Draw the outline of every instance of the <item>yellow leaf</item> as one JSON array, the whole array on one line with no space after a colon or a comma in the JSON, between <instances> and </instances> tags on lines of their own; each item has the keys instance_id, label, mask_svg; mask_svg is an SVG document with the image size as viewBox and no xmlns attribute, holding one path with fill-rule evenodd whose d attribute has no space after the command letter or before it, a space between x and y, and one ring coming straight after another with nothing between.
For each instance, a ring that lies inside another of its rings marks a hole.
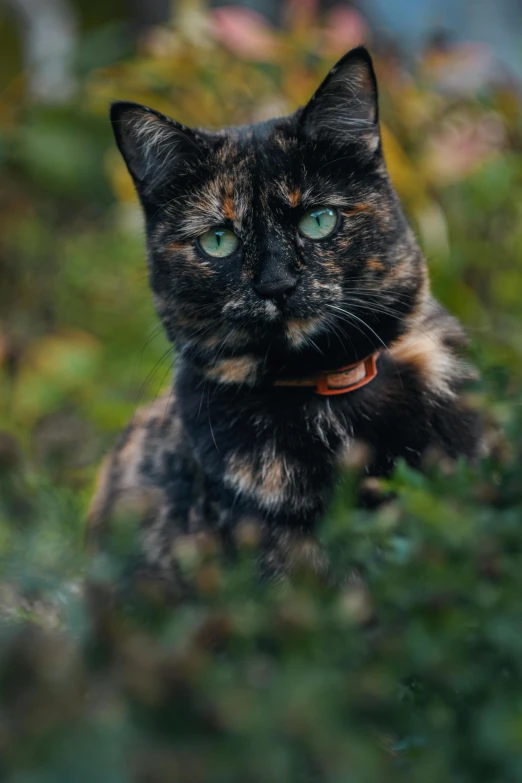
<instances>
[{"instance_id":1,"label":"yellow leaf","mask_svg":"<svg viewBox=\"0 0 522 783\"><path fill-rule=\"evenodd\" d=\"M408 199L418 199L427 200L427 193L418 170L410 160L399 142L386 125L382 124L381 129L384 155L392 181L401 196Z\"/></svg>"},{"instance_id":2,"label":"yellow leaf","mask_svg":"<svg viewBox=\"0 0 522 783\"><path fill-rule=\"evenodd\" d=\"M106 154L105 165L111 187L118 201L126 204L138 202L132 179L119 153L116 149L112 149Z\"/></svg>"}]
</instances>

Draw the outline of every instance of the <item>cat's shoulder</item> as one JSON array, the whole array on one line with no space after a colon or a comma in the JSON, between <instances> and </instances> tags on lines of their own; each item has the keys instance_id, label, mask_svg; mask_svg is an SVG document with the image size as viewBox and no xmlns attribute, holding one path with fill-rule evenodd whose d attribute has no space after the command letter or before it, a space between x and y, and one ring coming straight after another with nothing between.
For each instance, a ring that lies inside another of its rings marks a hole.
<instances>
[{"instance_id":1,"label":"cat's shoulder","mask_svg":"<svg viewBox=\"0 0 522 783\"><path fill-rule=\"evenodd\" d=\"M468 342L465 332L457 319L448 313L437 300L429 296L410 318L405 331L389 348L389 356L397 365L409 367L430 391L439 396L453 396L456 387L461 383L476 377L475 371L463 356L463 352Z\"/></svg>"}]
</instances>

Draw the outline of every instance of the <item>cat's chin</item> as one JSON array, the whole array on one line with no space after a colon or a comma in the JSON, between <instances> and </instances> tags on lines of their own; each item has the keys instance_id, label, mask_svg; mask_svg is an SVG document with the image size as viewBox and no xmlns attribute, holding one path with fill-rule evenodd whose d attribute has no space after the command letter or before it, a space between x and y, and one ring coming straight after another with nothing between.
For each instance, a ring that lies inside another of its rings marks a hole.
<instances>
[{"instance_id":1,"label":"cat's chin","mask_svg":"<svg viewBox=\"0 0 522 783\"><path fill-rule=\"evenodd\" d=\"M298 307L287 304L280 304L271 300L266 300L252 307L249 311L249 317L252 323L255 323L260 326L267 325L272 326L279 331L283 329L288 324L297 321L308 323L317 322L317 310L310 311L309 308Z\"/></svg>"},{"instance_id":2,"label":"cat's chin","mask_svg":"<svg viewBox=\"0 0 522 783\"><path fill-rule=\"evenodd\" d=\"M248 310L227 308L228 317L225 322L232 326L235 332L239 328L242 333L249 336L249 343L257 350L264 352L269 346L283 354L301 352L304 348L314 346L314 339L319 335L328 331L327 324L323 316L318 316L317 309L311 312L308 308L283 305L267 300L253 303Z\"/></svg>"},{"instance_id":3,"label":"cat's chin","mask_svg":"<svg viewBox=\"0 0 522 783\"><path fill-rule=\"evenodd\" d=\"M266 300L264 303L264 312L263 314L267 320L271 321L281 321L283 318L283 313L280 307L274 302L270 300Z\"/></svg>"},{"instance_id":4,"label":"cat's chin","mask_svg":"<svg viewBox=\"0 0 522 783\"><path fill-rule=\"evenodd\" d=\"M268 347L282 355L297 354L308 348L317 348L314 339L326 331L323 319L317 316L303 317L292 317L279 313L275 318L262 324L252 334L254 342L259 341L257 347L264 351Z\"/></svg>"}]
</instances>

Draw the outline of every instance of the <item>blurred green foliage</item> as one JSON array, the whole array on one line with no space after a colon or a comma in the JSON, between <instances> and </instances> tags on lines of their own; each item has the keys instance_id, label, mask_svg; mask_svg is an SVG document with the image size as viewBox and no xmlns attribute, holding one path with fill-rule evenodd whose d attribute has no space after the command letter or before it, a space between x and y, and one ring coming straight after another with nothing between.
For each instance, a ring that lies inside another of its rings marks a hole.
<instances>
[{"instance_id":1,"label":"blurred green foliage","mask_svg":"<svg viewBox=\"0 0 522 783\"><path fill-rule=\"evenodd\" d=\"M187 3L176 28L152 31L136 56L100 71L86 68L79 95L64 107L27 105L8 90L0 95L0 778L11 783L81 783L85 781L164 783L368 783L399 780L466 783L519 782L522 778L522 414L520 389L522 362L522 129L517 95L509 84L483 85L479 90L449 89L442 75L459 71L460 51L428 51L412 78L392 55L377 57L386 153L392 175L429 259L435 294L467 325L482 380L473 393L487 421L491 453L480 467L437 465L422 477L401 465L390 483L397 497L372 514L355 508L353 479L347 474L320 532L337 588L325 586L305 570L291 583L260 585L256 578L254 541L245 536L239 564L224 569L210 543L183 553L182 560L194 586L194 598L172 611L152 592L116 590L125 580L132 540L117 540L113 553L90 557L83 548L83 518L98 460L136 408L167 384L173 359L155 318L148 293L141 222L129 179L111 141L105 112L109 98L139 99L187 123L215 127L287 111L305 101L338 54L339 40L318 20L303 20L293 3L285 31L275 33L253 17L237 16L243 49L226 19L191 14Z\"/></svg>"}]
</instances>

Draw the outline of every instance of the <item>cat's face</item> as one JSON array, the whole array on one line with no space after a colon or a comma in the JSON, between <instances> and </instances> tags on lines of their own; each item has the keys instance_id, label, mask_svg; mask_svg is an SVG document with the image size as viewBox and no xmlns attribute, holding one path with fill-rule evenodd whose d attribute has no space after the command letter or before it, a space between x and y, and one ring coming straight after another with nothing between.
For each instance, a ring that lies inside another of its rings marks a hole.
<instances>
[{"instance_id":1,"label":"cat's face","mask_svg":"<svg viewBox=\"0 0 522 783\"><path fill-rule=\"evenodd\" d=\"M145 212L152 287L160 314L170 337L186 355L205 365L248 354L252 361L240 380L254 380L263 366L315 369L329 369L360 359L396 338L418 303L426 280L424 261L405 222L384 166L378 125L376 84L370 57L364 48L348 53L329 74L307 106L291 116L256 125L211 132L189 129L147 108L122 102L112 107L112 119L118 143L132 175Z\"/></svg>"}]
</instances>

